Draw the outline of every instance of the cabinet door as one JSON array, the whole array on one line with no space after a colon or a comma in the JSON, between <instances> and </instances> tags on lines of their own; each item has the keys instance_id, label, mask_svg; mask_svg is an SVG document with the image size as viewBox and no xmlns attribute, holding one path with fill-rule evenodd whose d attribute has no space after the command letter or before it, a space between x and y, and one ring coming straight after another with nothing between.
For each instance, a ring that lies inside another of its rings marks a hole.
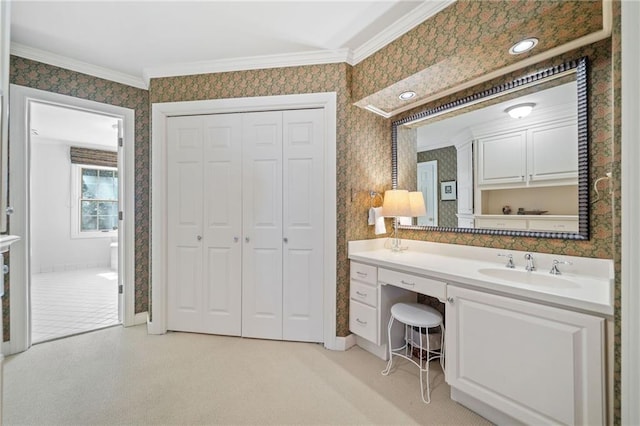
<instances>
[{"instance_id":1,"label":"cabinet door","mask_svg":"<svg viewBox=\"0 0 640 426\"><path fill-rule=\"evenodd\" d=\"M450 385L526 424L600 424L604 423L603 338L604 320L597 317L456 287L449 286L448 295L451 300L446 309L447 377Z\"/></svg>"},{"instance_id":2,"label":"cabinet door","mask_svg":"<svg viewBox=\"0 0 640 426\"><path fill-rule=\"evenodd\" d=\"M320 109L288 111L283 112L283 249L283 340L323 342L323 250L324 230L323 221L324 167L324 134L323 130L324 112Z\"/></svg>"},{"instance_id":3,"label":"cabinet door","mask_svg":"<svg viewBox=\"0 0 640 426\"><path fill-rule=\"evenodd\" d=\"M168 280L167 327L171 330L202 332L202 313L203 309L202 286L203 269L202 264L203 169L202 151L203 147L203 122L201 117L173 117L168 119L167 173L168 191L167 196L168 266Z\"/></svg>"},{"instance_id":4,"label":"cabinet door","mask_svg":"<svg viewBox=\"0 0 640 426\"><path fill-rule=\"evenodd\" d=\"M478 175L479 185L513 183L524 183L526 171L526 132L522 131L490 136L479 139L477 144L478 148Z\"/></svg>"},{"instance_id":5,"label":"cabinet door","mask_svg":"<svg viewBox=\"0 0 640 426\"><path fill-rule=\"evenodd\" d=\"M243 117L243 248L242 336L274 339L282 339L282 164L282 112L247 113Z\"/></svg>"},{"instance_id":6,"label":"cabinet door","mask_svg":"<svg viewBox=\"0 0 640 426\"><path fill-rule=\"evenodd\" d=\"M532 182L559 179L572 179L577 181L578 173L578 152L577 125L575 121L555 123L530 129L528 133L528 179Z\"/></svg>"},{"instance_id":7,"label":"cabinet door","mask_svg":"<svg viewBox=\"0 0 640 426\"><path fill-rule=\"evenodd\" d=\"M241 273L242 245L240 241L242 226L241 157L242 130L240 114L202 116L204 123L204 140L202 157L204 165L204 190L203 197L204 207L203 230L203 326L206 332L216 334L241 335Z\"/></svg>"}]
</instances>

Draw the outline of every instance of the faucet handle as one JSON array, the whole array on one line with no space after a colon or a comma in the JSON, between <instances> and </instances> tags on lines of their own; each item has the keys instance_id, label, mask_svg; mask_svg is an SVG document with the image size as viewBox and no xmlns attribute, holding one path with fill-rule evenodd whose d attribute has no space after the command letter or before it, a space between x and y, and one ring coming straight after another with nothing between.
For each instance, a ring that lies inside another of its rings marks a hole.
<instances>
[{"instance_id":1,"label":"faucet handle","mask_svg":"<svg viewBox=\"0 0 640 426\"><path fill-rule=\"evenodd\" d=\"M498 256L501 257L507 257L508 259L507 263L505 266L512 269L515 268L515 265L513 261L513 255L511 254L507 254L499 253Z\"/></svg>"},{"instance_id":2,"label":"faucet handle","mask_svg":"<svg viewBox=\"0 0 640 426\"><path fill-rule=\"evenodd\" d=\"M530 253L526 253L524 256L524 257L527 261L527 265L526 265L525 269L530 272L533 271L537 270L536 269L534 262L534 258L532 254Z\"/></svg>"},{"instance_id":3,"label":"faucet handle","mask_svg":"<svg viewBox=\"0 0 640 426\"><path fill-rule=\"evenodd\" d=\"M552 263L552 267L549 273L553 275L561 275L561 271L558 269L557 265L560 264L565 264L570 265L573 263L570 261L560 261L556 259L554 259Z\"/></svg>"}]
</instances>

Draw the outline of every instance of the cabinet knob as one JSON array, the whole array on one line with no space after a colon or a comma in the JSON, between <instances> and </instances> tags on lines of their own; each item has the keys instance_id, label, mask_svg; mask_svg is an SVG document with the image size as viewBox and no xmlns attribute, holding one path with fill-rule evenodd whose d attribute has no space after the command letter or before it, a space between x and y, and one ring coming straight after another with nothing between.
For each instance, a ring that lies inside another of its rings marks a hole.
<instances>
[{"instance_id":1,"label":"cabinet knob","mask_svg":"<svg viewBox=\"0 0 640 426\"><path fill-rule=\"evenodd\" d=\"M198 235L197 238L198 241L201 241L202 240L202 236Z\"/></svg>"},{"instance_id":2,"label":"cabinet knob","mask_svg":"<svg viewBox=\"0 0 640 426\"><path fill-rule=\"evenodd\" d=\"M6 214L8 215L12 215L14 212L14 208L11 206L7 206L6 209Z\"/></svg>"},{"instance_id":3,"label":"cabinet knob","mask_svg":"<svg viewBox=\"0 0 640 426\"><path fill-rule=\"evenodd\" d=\"M237 236L233 238L233 239L236 244L239 240L239 236L238 238Z\"/></svg>"},{"instance_id":4,"label":"cabinet knob","mask_svg":"<svg viewBox=\"0 0 640 426\"><path fill-rule=\"evenodd\" d=\"M283 240L284 243L288 243L288 238L286 237L284 237Z\"/></svg>"},{"instance_id":5,"label":"cabinet knob","mask_svg":"<svg viewBox=\"0 0 640 426\"><path fill-rule=\"evenodd\" d=\"M250 238L249 237L245 237L245 242L248 243L250 242Z\"/></svg>"},{"instance_id":6,"label":"cabinet knob","mask_svg":"<svg viewBox=\"0 0 640 426\"><path fill-rule=\"evenodd\" d=\"M446 301L447 300L450 304L453 304L454 302L454 298L452 297L447 297Z\"/></svg>"}]
</instances>

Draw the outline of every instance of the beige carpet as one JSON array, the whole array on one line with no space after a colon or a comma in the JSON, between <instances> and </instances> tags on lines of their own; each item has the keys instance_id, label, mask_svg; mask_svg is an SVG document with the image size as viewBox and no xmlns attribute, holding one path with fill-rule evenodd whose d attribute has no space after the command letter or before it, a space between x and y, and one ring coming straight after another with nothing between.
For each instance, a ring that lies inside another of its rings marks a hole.
<instances>
[{"instance_id":1,"label":"beige carpet","mask_svg":"<svg viewBox=\"0 0 640 426\"><path fill-rule=\"evenodd\" d=\"M181 333L172 333L162 336L147 335L145 326L128 328L116 327L37 345L25 352L7 358L4 367L4 425L70 424L77 425L102 424L445 424L489 424L487 421L449 399L449 388L437 362L432 363L432 401L429 406L421 402L416 368L403 362L387 377L380 375L386 363L357 347L344 352L329 351L317 344L294 343Z\"/></svg>"}]
</instances>

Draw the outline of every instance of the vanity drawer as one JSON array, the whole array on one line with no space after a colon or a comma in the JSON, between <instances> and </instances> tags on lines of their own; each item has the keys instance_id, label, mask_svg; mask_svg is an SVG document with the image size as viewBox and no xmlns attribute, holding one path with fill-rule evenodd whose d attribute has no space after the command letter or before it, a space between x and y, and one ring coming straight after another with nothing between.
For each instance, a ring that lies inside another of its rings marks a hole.
<instances>
[{"instance_id":1,"label":"vanity drawer","mask_svg":"<svg viewBox=\"0 0 640 426\"><path fill-rule=\"evenodd\" d=\"M504 219L482 218L476 217L475 222L476 228L502 229L521 230L527 230L527 219Z\"/></svg>"},{"instance_id":2,"label":"vanity drawer","mask_svg":"<svg viewBox=\"0 0 640 426\"><path fill-rule=\"evenodd\" d=\"M377 283L377 267L356 262L352 261L350 265L350 275L352 279L367 283L375 286Z\"/></svg>"},{"instance_id":3,"label":"vanity drawer","mask_svg":"<svg viewBox=\"0 0 640 426\"><path fill-rule=\"evenodd\" d=\"M377 321L377 309L354 300L350 300L350 310L349 314L350 320L350 331L359 336L376 344L378 344L377 339L378 332Z\"/></svg>"},{"instance_id":4,"label":"vanity drawer","mask_svg":"<svg viewBox=\"0 0 640 426\"><path fill-rule=\"evenodd\" d=\"M378 306L377 287L373 286L353 280L350 280L350 297L353 299L371 306L376 307Z\"/></svg>"},{"instance_id":5,"label":"vanity drawer","mask_svg":"<svg viewBox=\"0 0 640 426\"><path fill-rule=\"evenodd\" d=\"M549 219L545 220L543 219L541 220L530 220L529 227L530 230L545 231L570 232L578 232L578 220L565 220Z\"/></svg>"},{"instance_id":6,"label":"vanity drawer","mask_svg":"<svg viewBox=\"0 0 640 426\"><path fill-rule=\"evenodd\" d=\"M380 282L407 289L419 293L434 297L442 300L446 300L446 283L441 281L415 275L379 268L378 274Z\"/></svg>"}]
</instances>

